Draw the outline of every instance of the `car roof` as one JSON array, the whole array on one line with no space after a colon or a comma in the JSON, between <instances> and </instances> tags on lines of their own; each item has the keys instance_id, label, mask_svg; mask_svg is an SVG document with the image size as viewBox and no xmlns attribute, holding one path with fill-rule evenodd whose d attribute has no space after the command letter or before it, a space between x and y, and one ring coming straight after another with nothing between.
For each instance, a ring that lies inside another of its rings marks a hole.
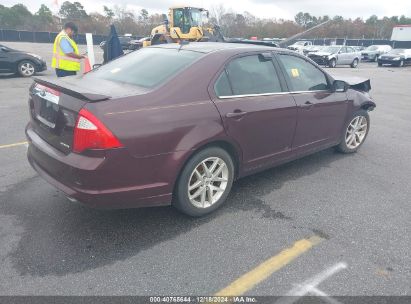
<instances>
[{"instance_id":1,"label":"car roof","mask_svg":"<svg viewBox=\"0 0 411 304\"><path fill-rule=\"evenodd\" d=\"M285 49L278 48L269 46L265 46L249 44L237 43L212 42L192 42L190 43L181 45L176 43L155 45L151 47L165 48L170 49L179 49L192 51L204 53L210 53L219 51L230 50L238 50L239 53L249 51L260 51L258 50L265 51L285 51Z\"/></svg>"}]
</instances>

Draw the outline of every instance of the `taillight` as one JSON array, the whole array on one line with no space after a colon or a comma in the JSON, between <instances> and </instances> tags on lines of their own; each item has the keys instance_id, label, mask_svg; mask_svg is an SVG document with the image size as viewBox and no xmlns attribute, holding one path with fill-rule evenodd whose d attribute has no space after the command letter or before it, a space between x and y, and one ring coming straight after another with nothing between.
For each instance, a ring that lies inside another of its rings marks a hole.
<instances>
[{"instance_id":1,"label":"taillight","mask_svg":"<svg viewBox=\"0 0 411 304\"><path fill-rule=\"evenodd\" d=\"M112 133L109 129L105 127L103 123L96 118L92 113L85 109L81 109L79 113L77 121L74 130L73 151L79 153L85 150L90 149L109 149L122 147L121 143Z\"/></svg>"}]
</instances>

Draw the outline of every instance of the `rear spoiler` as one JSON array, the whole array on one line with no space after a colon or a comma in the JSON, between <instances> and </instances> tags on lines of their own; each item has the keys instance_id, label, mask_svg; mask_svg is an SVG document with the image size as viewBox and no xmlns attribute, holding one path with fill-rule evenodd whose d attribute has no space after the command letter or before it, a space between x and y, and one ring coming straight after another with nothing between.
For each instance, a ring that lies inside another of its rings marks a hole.
<instances>
[{"instance_id":1,"label":"rear spoiler","mask_svg":"<svg viewBox=\"0 0 411 304\"><path fill-rule=\"evenodd\" d=\"M93 102L106 100L111 98L111 96L105 95L89 92L82 92L83 88L76 85L68 80L49 78L51 77L33 77L35 82L59 91L65 94L87 101Z\"/></svg>"}]
</instances>

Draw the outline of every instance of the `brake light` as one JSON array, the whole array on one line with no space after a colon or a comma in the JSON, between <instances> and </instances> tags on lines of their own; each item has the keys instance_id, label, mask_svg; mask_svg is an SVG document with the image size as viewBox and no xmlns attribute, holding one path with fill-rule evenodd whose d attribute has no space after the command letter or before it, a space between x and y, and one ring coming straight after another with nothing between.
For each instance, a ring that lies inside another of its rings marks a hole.
<instances>
[{"instance_id":1,"label":"brake light","mask_svg":"<svg viewBox=\"0 0 411 304\"><path fill-rule=\"evenodd\" d=\"M79 113L77 121L74 130L73 151L79 153L85 150L90 149L107 149L118 148L123 146L120 142L107 127L90 112L85 109L81 109Z\"/></svg>"}]
</instances>

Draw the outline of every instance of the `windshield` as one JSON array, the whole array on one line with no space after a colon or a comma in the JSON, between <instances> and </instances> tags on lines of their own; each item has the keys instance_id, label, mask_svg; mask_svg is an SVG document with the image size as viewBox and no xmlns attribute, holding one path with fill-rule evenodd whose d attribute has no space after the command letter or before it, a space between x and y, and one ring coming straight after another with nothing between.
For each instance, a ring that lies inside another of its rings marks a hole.
<instances>
[{"instance_id":1,"label":"windshield","mask_svg":"<svg viewBox=\"0 0 411 304\"><path fill-rule=\"evenodd\" d=\"M373 51L378 50L378 46L370 46L365 49L368 51Z\"/></svg>"},{"instance_id":2,"label":"windshield","mask_svg":"<svg viewBox=\"0 0 411 304\"><path fill-rule=\"evenodd\" d=\"M191 27L196 26L202 26L202 23L203 15L200 9L186 8L182 8L180 9L174 9L173 14L173 19L174 27L179 27L182 32L183 33L187 33L189 32Z\"/></svg>"},{"instance_id":3,"label":"windshield","mask_svg":"<svg viewBox=\"0 0 411 304\"><path fill-rule=\"evenodd\" d=\"M324 47L321 51L329 53L336 53L342 48L338 46L339 47L335 46L327 46L329 47Z\"/></svg>"},{"instance_id":4,"label":"windshield","mask_svg":"<svg viewBox=\"0 0 411 304\"><path fill-rule=\"evenodd\" d=\"M401 54L405 53L405 49L393 49L389 52L387 53L391 54Z\"/></svg>"},{"instance_id":5,"label":"windshield","mask_svg":"<svg viewBox=\"0 0 411 304\"><path fill-rule=\"evenodd\" d=\"M303 41L299 41L295 43L293 44L295 45L303 45L307 42Z\"/></svg>"},{"instance_id":6,"label":"windshield","mask_svg":"<svg viewBox=\"0 0 411 304\"><path fill-rule=\"evenodd\" d=\"M130 84L146 88L152 88L161 84L185 68L205 54L202 53L175 49L151 48L142 49L121 57L85 75L84 77L93 77L118 82Z\"/></svg>"}]
</instances>

